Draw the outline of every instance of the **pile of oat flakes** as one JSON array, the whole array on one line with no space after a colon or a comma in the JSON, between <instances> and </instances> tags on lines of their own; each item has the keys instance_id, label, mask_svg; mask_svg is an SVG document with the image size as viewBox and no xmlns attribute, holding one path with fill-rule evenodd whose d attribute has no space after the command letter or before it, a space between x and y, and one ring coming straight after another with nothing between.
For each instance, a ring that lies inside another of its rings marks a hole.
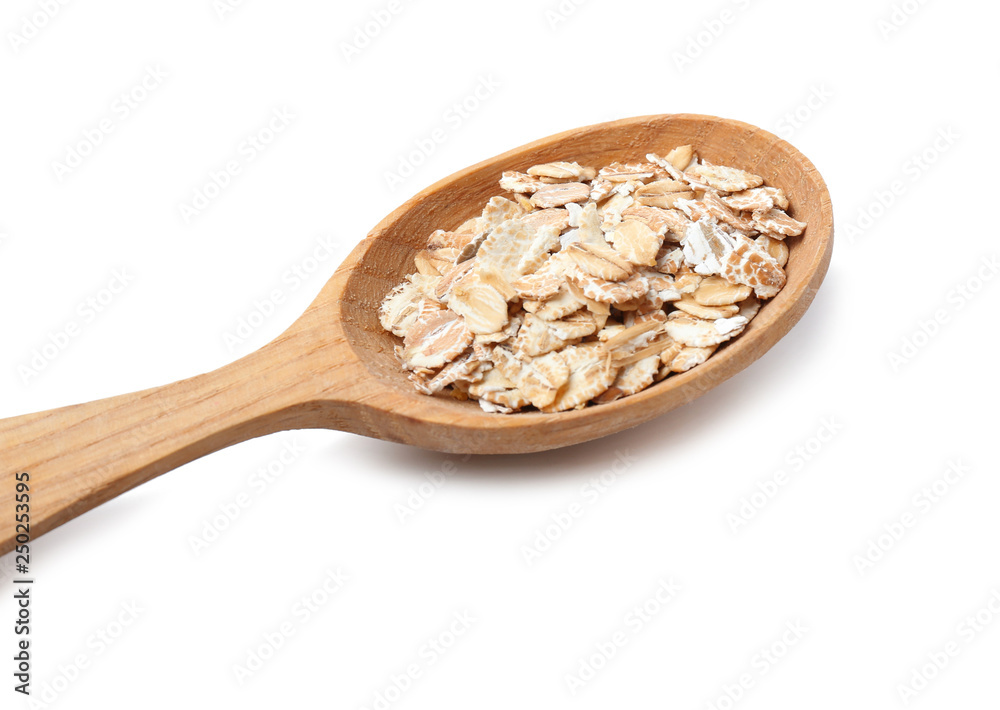
<instances>
[{"instance_id":1,"label":"pile of oat flakes","mask_svg":"<svg viewBox=\"0 0 1000 710\"><path fill-rule=\"evenodd\" d=\"M558 412L613 401L704 363L721 344L739 335L760 309L760 300L774 297L785 284L786 238L800 235L807 225L790 217L786 194L751 173L701 160L689 144L634 164L613 163L598 170L567 161L535 165L525 173L505 171L499 185L512 196L491 198L482 214L452 231L437 230L415 258L416 271L386 296L379 315L383 328L404 339L396 352L418 391L430 395L445 392L460 399L475 398L486 412L509 413L532 407L545 412Z\"/></svg>"}]
</instances>

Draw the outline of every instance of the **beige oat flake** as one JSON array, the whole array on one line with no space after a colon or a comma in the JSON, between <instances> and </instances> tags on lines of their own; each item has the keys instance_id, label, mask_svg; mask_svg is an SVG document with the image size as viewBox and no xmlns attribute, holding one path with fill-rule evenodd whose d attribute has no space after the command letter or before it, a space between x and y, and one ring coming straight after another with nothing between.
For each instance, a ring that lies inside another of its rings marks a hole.
<instances>
[{"instance_id":1,"label":"beige oat flake","mask_svg":"<svg viewBox=\"0 0 1000 710\"><path fill-rule=\"evenodd\" d=\"M589 198L591 191L588 185L578 183L547 184L535 192L531 199L531 204L537 208L551 208L560 207L572 203L583 202Z\"/></svg>"},{"instance_id":2,"label":"beige oat flake","mask_svg":"<svg viewBox=\"0 0 1000 710\"><path fill-rule=\"evenodd\" d=\"M545 178L583 180L591 180L595 178L598 172L594 169L589 167L584 167L575 162L553 162L534 166L527 170L527 174L534 177Z\"/></svg>"},{"instance_id":3,"label":"beige oat flake","mask_svg":"<svg viewBox=\"0 0 1000 710\"><path fill-rule=\"evenodd\" d=\"M686 172L694 176L696 180L718 190L729 192L736 192L758 187L762 185L764 181L761 177L740 169L711 164L704 161L700 164L692 167Z\"/></svg>"}]
</instances>

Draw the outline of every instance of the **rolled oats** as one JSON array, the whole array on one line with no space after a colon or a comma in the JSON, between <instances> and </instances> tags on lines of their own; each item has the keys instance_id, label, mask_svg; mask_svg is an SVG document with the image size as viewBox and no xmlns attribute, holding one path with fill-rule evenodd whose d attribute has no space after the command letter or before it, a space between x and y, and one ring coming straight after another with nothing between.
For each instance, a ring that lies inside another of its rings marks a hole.
<instances>
[{"instance_id":1,"label":"rolled oats","mask_svg":"<svg viewBox=\"0 0 1000 710\"><path fill-rule=\"evenodd\" d=\"M683 347L670 362L668 366L671 371L677 373L687 372L697 366L702 364L716 351L718 346L713 346L709 347Z\"/></svg>"},{"instance_id":2,"label":"rolled oats","mask_svg":"<svg viewBox=\"0 0 1000 710\"><path fill-rule=\"evenodd\" d=\"M689 347L708 347L718 345L730 339L739 333L746 324L746 319L739 316L732 318L722 318L714 320L708 320L689 315L680 311L675 311L669 314L664 327L671 338Z\"/></svg>"},{"instance_id":3,"label":"rolled oats","mask_svg":"<svg viewBox=\"0 0 1000 710\"><path fill-rule=\"evenodd\" d=\"M629 395L637 393L652 384L660 366L660 356L654 354L626 366L621 369L610 387L592 401L599 404L608 403Z\"/></svg>"},{"instance_id":4,"label":"rolled oats","mask_svg":"<svg viewBox=\"0 0 1000 710\"><path fill-rule=\"evenodd\" d=\"M758 187L764 183L763 178L748 172L739 169L718 165L711 164L703 160L702 163L689 168L687 172L694 176L698 183L702 183L717 190L728 192L736 192Z\"/></svg>"},{"instance_id":5,"label":"rolled oats","mask_svg":"<svg viewBox=\"0 0 1000 710\"><path fill-rule=\"evenodd\" d=\"M378 315L382 327L403 340L395 349L415 388L423 394L476 399L485 412L510 413L529 407L545 412L558 412L616 401L706 362L725 343L740 335L761 309L761 300L774 297L784 285L789 251L785 240L802 234L807 226L790 215L786 193L753 173L700 159L692 145L674 147L664 158L650 152L644 160L616 162L599 168L559 160L502 173L499 186L511 197L492 197L481 214L450 230L437 230L428 237L426 248L414 253L414 272L385 296Z\"/></svg>"},{"instance_id":6,"label":"rolled oats","mask_svg":"<svg viewBox=\"0 0 1000 710\"><path fill-rule=\"evenodd\" d=\"M570 372L569 378L552 403L540 409L547 413L564 411L584 406L611 386L617 375L617 368L613 367L602 342L567 346L562 352Z\"/></svg>"},{"instance_id":7,"label":"rolled oats","mask_svg":"<svg viewBox=\"0 0 1000 710\"><path fill-rule=\"evenodd\" d=\"M692 145L684 145L675 148L666 155L665 160L673 166L678 171L684 172L696 157L694 149Z\"/></svg>"},{"instance_id":8,"label":"rolled oats","mask_svg":"<svg viewBox=\"0 0 1000 710\"><path fill-rule=\"evenodd\" d=\"M597 172L594 168L580 166L577 162L554 162L533 166L527 170L527 175L535 177L574 180L591 180L596 177Z\"/></svg>"},{"instance_id":9,"label":"rolled oats","mask_svg":"<svg viewBox=\"0 0 1000 710\"><path fill-rule=\"evenodd\" d=\"M720 198L724 203L734 210L739 211L746 211L757 212L770 210L774 205L774 199L772 195L768 193L767 188L756 188L734 193Z\"/></svg>"},{"instance_id":10,"label":"rolled oats","mask_svg":"<svg viewBox=\"0 0 1000 710\"><path fill-rule=\"evenodd\" d=\"M559 183L545 185L534 193L530 201L535 208L549 208L560 207L572 203L579 203L589 199L591 191L589 186L582 183Z\"/></svg>"},{"instance_id":11,"label":"rolled oats","mask_svg":"<svg viewBox=\"0 0 1000 710\"><path fill-rule=\"evenodd\" d=\"M778 264L782 269L787 263L789 254L787 245L783 241L767 235L762 235L755 238L755 243L770 255Z\"/></svg>"},{"instance_id":12,"label":"rolled oats","mask_svg":"<svg viewBox=\"0 0 1000 710\"><path fill-rule=\"evenodd\" d=\"M468 328L473 334L490 334L501 330L508 322L507 300L493 287L484 283L473 273L452 288L447 309L463 317Z\"/></svg>"},{"instance_id":13,"label":"rolled oats","mask_svg":"<svg viewBox=\"0 0 1000 710\"><path fill-rule=\"evenodd\" d=\"M625 220L618 225L611 236L611 242L614 248L620 255L633 264L651 266L656 265L656 256L663 241L663 236L659 235L642 222L637 220Z\"/></svg>"},{"instance_id":14,"label":"rolled oats","mask_svg":"<svg viewBox=\"0 0 1000 710\"><path fill-rule=\"evenodd\" d=\"M622 281L630 275L634 267L625 260L609 245L600 245L589 243L572 243L565 248L565 252L570 261L584 273L609 281Z\"/></svg>"},{"instance_id":15,"label":"rolled oats","mask_svg":"<svg viewBox=\"0 0 1000 710\"><path fill-rule=\"evenodd\" d=\"M599 179L607 180L613 183L618 183L630 181L646 182L655 178L666 177L665 171L658 165L651 163L645 163L625 164L616 162L601 169L598 173Z\"/></svg>"},{"instance_id":16,"label":"rolled oats","mask_svg":"<svg viewBox=\"0 0 1000 710\"><path fill-rule=\"evenodd\" d=\"M471 344L473 335L471 331L459 314L447 309L439 309L424 319L419 319L409 330L404 340L404 367L409 370L421 368L432 369L440 368L455 359Z\"/></svg>"},{"instance_id":17,"label":"rolled oats","mask_svg":"<svg viewBox=\"0 0 1000 710\"><path fill-rule=\"evenodd\" d=\"M789 236L798 236L804 231L806 224L793 219L782 210L777 208L773 208L765 212L753 212L753 223L757 230L777 239L782 239Z\"/></svg>"},{"instance_id":18,"label":"rolled oats","mask_svg":"<svg viewBox=\"0 0 1000 710\"><path fill-rule=\"evenodd\" d=\"M718 276L711 276L701 281L696 291L693 292L693 298L700 304L706 306L719 306L735 304L750 297L752 290L749 286L734 284Z\"/></svg>"},{"instance_id":19,"label":"rolled oats","mask_svg":"<svg viewBox=\"0 0 1000 710\"><path fill-rule=\"evenodd\" d=\"M524 303L524 309L544 320L552 321L561 319L585 306L586 302L572 289L568 283L564 283L556 295L544 301L529 301Z\"/></svg>"},{"instance_id":20,"label":"rolled oats","mask_svg":"<svg viewBox=\"0 0 1000 710\"><path fill-rule=\"evenodd\" d=\"M522 193L533 194L542 188L549 184L536 177L527 174L514 171L508 171L503 173L499 184L502 189L518 194Z\"/></svg>"},{"instance_id":21,"label":"rolled oats","mask_svg":"<svg viewBox=\"0 0 1000 710\"><path fill-rule=\"evenodd\" d=\"M699 318L713 320L730 317L738 314L740 308L735 305L729 305L709 306L703 305L692 296L687 295L673 303L676 308Z\"/></svg>"}]
</instances>

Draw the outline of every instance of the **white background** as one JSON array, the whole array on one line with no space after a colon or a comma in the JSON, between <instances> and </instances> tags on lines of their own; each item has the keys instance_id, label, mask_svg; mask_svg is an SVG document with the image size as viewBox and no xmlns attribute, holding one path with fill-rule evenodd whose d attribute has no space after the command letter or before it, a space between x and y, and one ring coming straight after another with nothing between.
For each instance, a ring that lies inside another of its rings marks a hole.
<instances>
[{"instance_id":1,"label":"white background","mask_svg":"<svg viewBox=\"0 0 1000 710\"><path fill-rule=\"evenodd\" d=\"M343 50L388 3L245 2L226 13L210 0L155 4L108 0L62 4L51 19L38 15L46 3L9 0L0 12L0 97L0 417L148 388L220 367L275 337L301 313L347 253L380 218L416 191L460 168L548 134L617 117L693 111L741 119L786 136L813 160L831 187L838 239L829 278L802 322L760 362L696 402L635 430L572 449L525 457L451 457L328 431L277 434L193 462L67 524L33 544L33 707L102 708L246 707L367 708L413 663L421 674L388 707L684 708L905 707L903 684L918 686L909 708L1000 708L1000 577L996 413L996 257L997 5L985 2L861 2L568 2L407 0L359 53ZM30 707L12 689L14 595L10 556L0 561L1 706ZM232 158L242 171L201 214L186 222L178 210ZM241 345L225 340L274 288L286 298ZM69 175L53 168L105 118L113 129ZM275 109L295 116L251 161L239 145L264 127ZM24 377L34 354L73 321L81 332L38 373ZM437 128L447 136L393 189L386 179ZM140 85L148 66L167 75L126 118L116 98ZM91 319L78 310L109 283L123 269L129 285ZM403 523L398 514L431 473L454 471ZM447 634L456 614L475 618L442 656L424 645ZM769 486L772 493L746 524L734 524L745 500ZM462 118L452 110L483 82L498 85ZM582 511L565 532L548 526L577 503ZM590 662L602 667L580 687L568 678ZM541 535L556 539L530 562L524 553ZM319 237L331 243L335 255L310 263ZM338 569L348 580L331 596L322 585ZM292 267L316 267L303 283L284 279ZM615 634L625 642L606 663L599 655ZM912 526L880 539L908 512ZM282 473L269 483L255 475L269 466ZM949 461L968 471L947 484ZM651 613L640 623L632 608L648 603ZM306 615L301 598L325 601ZM293 632L273 650L282 623ZM3 457L4 477L19 466Z\"/></svg>"}]
</instances>

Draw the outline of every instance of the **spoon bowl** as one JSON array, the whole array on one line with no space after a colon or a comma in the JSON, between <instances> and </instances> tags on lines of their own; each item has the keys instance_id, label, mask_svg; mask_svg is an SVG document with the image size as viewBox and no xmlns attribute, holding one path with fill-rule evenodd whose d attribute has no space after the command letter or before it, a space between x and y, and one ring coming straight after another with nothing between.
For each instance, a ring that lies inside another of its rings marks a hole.
<instances>
[{"instance_id":1,"label":"spoon bowl","mask_svg":"<svg viewBox=\"0 0 1000 710\"><path fill-rule=\"evenodd\" d=\"M790 144L761 129L736 121L701 115L666 115L634 118L574 130L537 141L456 173L423 191L384 219L348 258L319 299L339 303L339 321L347 343L366 368L365 378L379 394L379 421L399 427L376 436L454 453L523 453L571 445L634 427L701 395L759 358L800 319L824 278L832 251L833 221L830 197L822 178L810 162ZM437 228L454 228L480 213L483 204L501 192L496 183L504 170L523 170L534 164L570 159L584 165L605 165L616 160L627 161L650 152L664 154L677 145L694 144L700 155L714 163L739 167L762 176L768 185L780 187L788 194L797 218L809 225L803 236L789 240L788 284L775 298L767 302L743 334L721 347L705 364L610 404L555 414L528 412L502 416L484 413L475 402L420 395L409 382L392 350L399 340L381 328L377 311L385 295L413 269L413 255L425 247L427 236Z\"/></svg>"},{"instance_id":2,"label":"spoon bowl","mask_svg":"<svg viewBox=\"0 0 1000 710\"><path fill-rule=\"evenodd\" d=\"M145 481L199 457L250 438L289 429L329 428L451 453L527 453L576 444L639 425L700 396L754 362L790 330L808 308L827 271L833 244L833 210L825 183L811 162L787 142L750 124L709 116L678 114L631 118L577 129L536 141L465 169L423 190L382 220L348 257L300 319L274 341L244 358L211 373L137 393L0 421L0 444L7 467L28 474L31 491L31 537L39 535ZM398 339L382 329L377 314L383 297L413 269L414 256L436 228L453 228L481 212L483 204L501 191L497 183L502 172L563 159L594 166L631 160L691 143L706 160L754 172L789 195L796 219L809 223L804 235L789 241L788 282L738 337L722 346L706 363L613 403L554 414L527 412L508 415L487 414L474 402L421 395L411 385L393 353ZM19 532L10 516L0 517L0 554L12 550ZM14 485L0 489L0 509L14 510Z\"/></svg>"}]
</instances>

